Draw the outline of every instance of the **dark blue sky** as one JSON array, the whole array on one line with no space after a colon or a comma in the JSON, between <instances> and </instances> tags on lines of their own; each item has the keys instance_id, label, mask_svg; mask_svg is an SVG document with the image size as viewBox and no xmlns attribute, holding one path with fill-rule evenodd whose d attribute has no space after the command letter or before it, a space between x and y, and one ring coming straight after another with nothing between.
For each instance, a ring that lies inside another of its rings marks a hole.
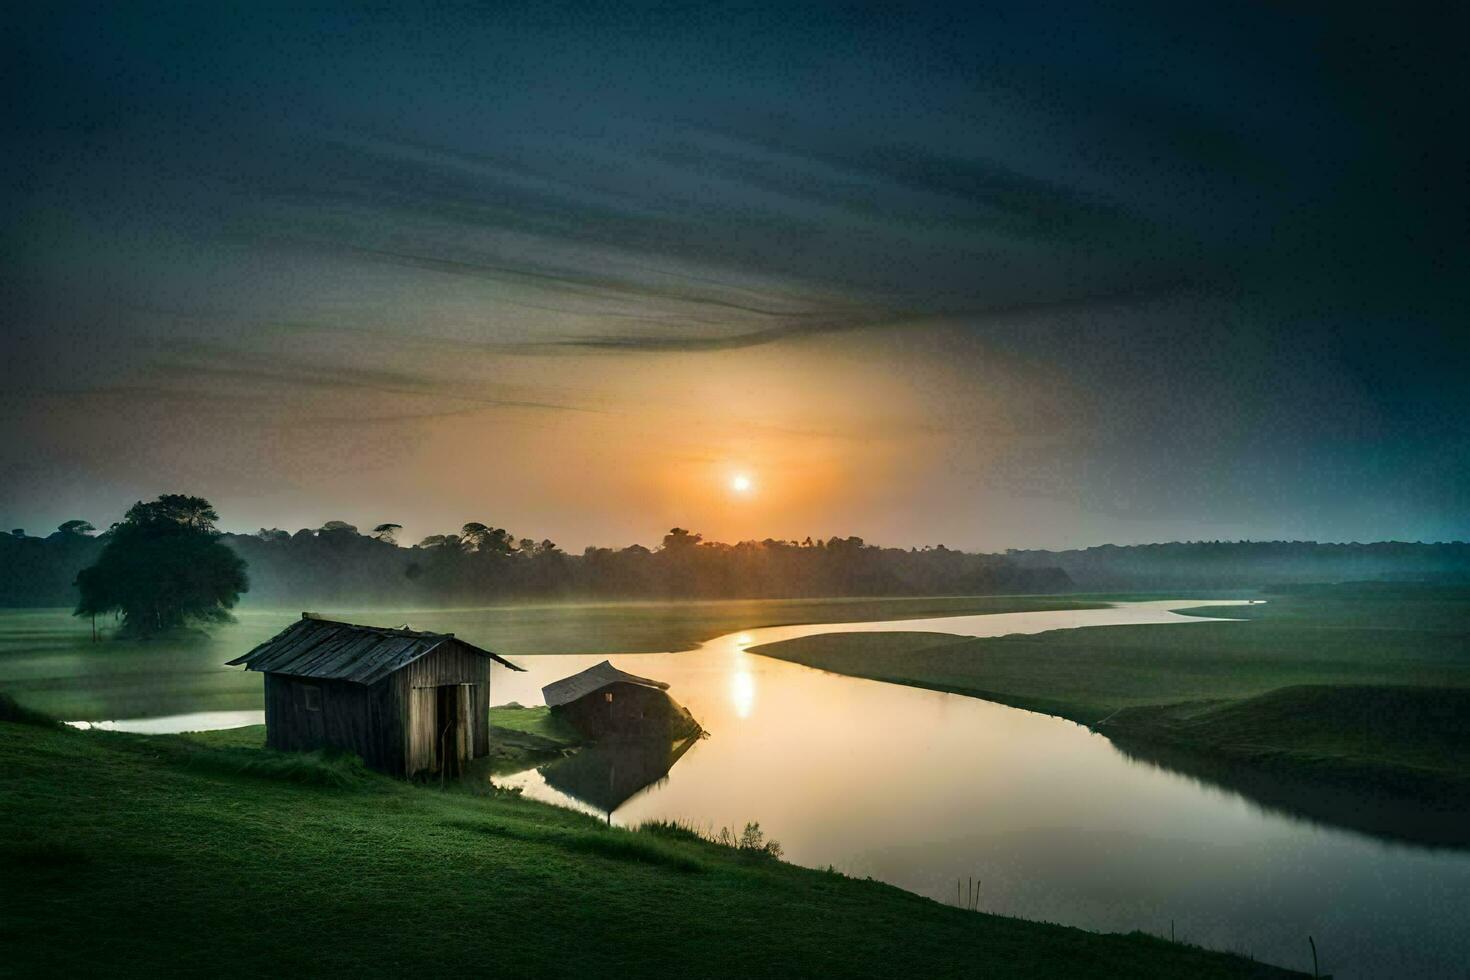
<instances>
[{"instance_id":1,"label":"dark blue sky","mask_svg":"<svg viewBox=\"0 0 1470 980\"><path fill-rule=\"evenodd\" d=\"M36 531L74 515L105 523L135 498L177 488L210 495L230 526L395 520L424 533L476 518L579 545L652 538L673 522L723 537L854 533L889 542L994 547L1193 537L1456 538L1470 537L1465 108L1456 8L1140 5L647 7L574 5L393 11L56 5L3 14L4 119L0 518ZM719 489L732 470L753 470L763 494L732 502Z\"/></svg>"}]
</instances>

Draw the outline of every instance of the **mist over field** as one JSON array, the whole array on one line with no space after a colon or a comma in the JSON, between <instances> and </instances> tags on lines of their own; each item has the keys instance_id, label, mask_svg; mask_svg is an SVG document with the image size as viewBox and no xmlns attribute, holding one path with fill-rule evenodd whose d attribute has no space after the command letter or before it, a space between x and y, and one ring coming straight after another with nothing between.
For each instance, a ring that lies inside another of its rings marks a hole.
<instances>
[{"instance_id":1,"label":"mist over field","mask_svg":"<svg viewBox=\"0 0 1470 980\"><path fill-rule=\"evenodd\" d=\"M269 607L327 603L345 607L485 604L515 600L664 599L740 599L836 596L978 595L1100 591L1257 589L1318 582L1449 583L1470 582L1470 545L1459 543L1320 544L1311 542L1197 542L1059 552L1014 550L1005 554L966 553L942 547L886 548L854 538L794 541L705 542L695 533L676 528L657 547L587 548L582 554L568 554L548 540L515 539L504 530L477 524L406 547L393 541L393 532L363 533L341 521L322 528L223 535L221 540L247 562L249 589L242 598L246 606ZM77 573L94 562L109 538L65 530L44 537L0 535L0 606L75 606Z\"/></svg>"}]
</instances>

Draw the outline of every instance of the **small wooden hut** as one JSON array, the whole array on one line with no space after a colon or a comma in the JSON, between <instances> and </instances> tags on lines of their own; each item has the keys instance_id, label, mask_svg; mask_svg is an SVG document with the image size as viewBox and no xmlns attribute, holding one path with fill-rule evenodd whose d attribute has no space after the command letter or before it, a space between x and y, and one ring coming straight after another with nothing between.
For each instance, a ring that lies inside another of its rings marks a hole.
<instances>
[{"instance_id":1,"label":"small wooden hut","mask_svg":"<svg viewBox=\"0 0 1470 980\"><path fill-rule=\"evenodd\" d=\"M398 777L426 773L458 775L467 761L488 754L491 663L495 662L515 671L523 670L506 659L447 634L375 627L330 621L305 612L299 621L230 663L264 673L267 746L278 750L309 750L332 746L359 755L369 767Z\"/></svg>"},{"instance_id":2,"label":"small wooden hut","mask_svg":"<svg viewBox=\"0 0 1470 980\"><path fill-rule=\"evenodd\" d=\"M608 660L545 686L542 693L546 704L589 738L652 738L670 741L700 734L702 730L690 713L667 694L668 683L633 675L615 668Z\"/></svg>"}]
</instances>

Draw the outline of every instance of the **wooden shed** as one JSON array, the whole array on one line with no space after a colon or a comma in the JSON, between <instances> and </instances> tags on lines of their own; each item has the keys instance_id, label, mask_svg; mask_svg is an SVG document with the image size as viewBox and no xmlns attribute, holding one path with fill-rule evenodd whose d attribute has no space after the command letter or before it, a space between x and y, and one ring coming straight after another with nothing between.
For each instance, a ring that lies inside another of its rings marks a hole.
<instances>
[{"instance_id":1,"label":"wooden shed","mask_svg":"<svg viewBox=\"0 0 1470 980\"><path fill-rule=\"evenodd\" d=\"M607 661L542 687L545 703L589 738L657 738L667 742L699 734L703 731L690 713L667 694L669 684L623 672Z\"/></svg>"},{"instance_id":2,"label":"wooden shed","mask_svg":"<svg viewBox=\"0 0 1470 980\"><path fill-rule=\"evenodd\" d=\"M303 751L332 746L359 755L369 767L399 777L431 772L457 776L467 761L488 754L491 665L495 661L514 671L523 670L502 657L446 634L333 622L305 612L299 621L230 663L264 673L265 709L268 748Z\"/></svg>"}]
</instances>

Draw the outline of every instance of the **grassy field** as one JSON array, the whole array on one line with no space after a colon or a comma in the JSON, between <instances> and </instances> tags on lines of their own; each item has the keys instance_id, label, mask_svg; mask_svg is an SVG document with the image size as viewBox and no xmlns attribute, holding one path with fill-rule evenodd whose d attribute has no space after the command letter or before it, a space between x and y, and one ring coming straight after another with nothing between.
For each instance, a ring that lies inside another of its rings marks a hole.
<instances>
[{"instance_id":1,"label":"grassy field","mask_svg":"<svg viewBox=\"0 0 1470 980\"><path fill-rule=\"evenodd\" d=\"M351 759L261 751L257 731L150 737L0 722L0 961L8 975L174 976L421 975L583 976L590 965L609 975L698 977L893 976L1285 977L1286 972L1142 935L1107 935L971 912L933 902L873 881L803 869L710 844L675 828L621 831L579 814L487 790L483 794L417 787L368 773Z\"/></svg>"},{"instance_id":2,"label":"grassy field","mask_svg":"<svg viewBox=\"0 0 1470 980\"><path fill-rule=\"evenodd\" d=\"M490 710L490 724L502 733L509 731L536 736L556 745L567 746L578 744L583 737L564 719L552 715L550 709L544 706L529 708L521 707L499 706Z\"/></svg>"},{"instance_id":3,"label":"grassy field","mask_svg":"<svg viewBox=\"0 0 1470 980\"><path fill-rule=\"evenodd\" d=\"M262 707L260 676L222 665L294 622L301 611L245 609L237 612L237 622L209 631L145 641L106 640L92 644L89 624L62 610L0 610L0 688L35 708L65 719L112 719ZM467 640L508 656L566 653L606 654L691 649L703 640L740 629L801 623L920 618L940 615L1092 607L1097 604L1063 597L985 597L572 604L568 603L439 610L321 609L313 611L355 622L453 632Z\"/></svg>"},{"instance_id":4,"label":"grassy field","mask_svg":"<svg viewBox=\"0 0 1470 980\"><path fill-rule=\"evenodd\" d=\"M1101 627L975 640L923 633L824 635L762 646L758 653L841 673L967 694L1092 724L1109 736L1168 742L1274 770L1459 804L1470 801L1470 590L1417 595L1338 592L1275 597L1264 605L1196 609L1200 615L1230 617L1243 622Z\"/></svg>"}]
</instances>

